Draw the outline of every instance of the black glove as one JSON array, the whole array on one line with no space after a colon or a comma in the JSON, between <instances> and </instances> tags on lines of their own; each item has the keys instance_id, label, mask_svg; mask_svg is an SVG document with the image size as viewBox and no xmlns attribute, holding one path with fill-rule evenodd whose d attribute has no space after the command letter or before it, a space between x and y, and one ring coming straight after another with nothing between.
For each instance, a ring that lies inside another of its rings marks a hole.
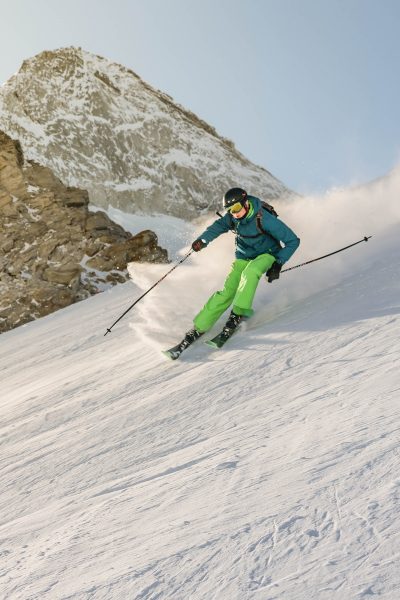
<instances>
[{"instance_id":1,"label":"black glove","mask_svg":"<svg viewBox=\"0 0 400 600\"><path fill-rule=\"evenodd\" d=\"M273 282L274 280L279 279L280 273L281 270L283 265L279 262L275 261L268 271L266 273L267 278L269 283Z\"/></svg>"},{"instance_id":2,"label":"black glove","mask_svg":"<svg viewBox=\"0 0 400 600\"><path fill-rule=\"evenodd\" d=\"M196 239L192 244L192 249L196 252L198 252L208 245L201 239Z\"/></svg>"}]
</instances>

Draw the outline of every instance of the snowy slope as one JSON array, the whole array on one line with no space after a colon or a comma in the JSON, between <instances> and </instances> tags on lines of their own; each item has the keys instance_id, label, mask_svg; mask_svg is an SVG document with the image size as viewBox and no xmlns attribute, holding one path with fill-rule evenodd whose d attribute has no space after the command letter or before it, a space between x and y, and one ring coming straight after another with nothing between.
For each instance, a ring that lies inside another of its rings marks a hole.
<instances>
[{"instance_id":1,"label":"snowy slope","mask_svg":"<svg viewBox=\"0 0 400 600\"><path fill-rule=\"evenodd\" d=\"M218 353L199 342L175 363L165 360L158 350L177 340L228 265L234 239L228 235L183 264L104 338L105 329L167 266L133 267L131 282L1 336L0 367L2 386L0 438L0 597L9 600L58 599L285 600L381 598L395 600L400 597L399 554L399 404L400 224L389 220L398 211L387 188L387 223L374 214L373 240L341 255L289 273L271 286L261 282L257 297L257 315ZM303 201L293 209L304 245L292 265L312 254L313 235L304 225L314 215L313 229L319 230L318 212L311 198L308 215ZM372 225L368 211L375 198L363 198L365 209L357 225ZM339 209L341 193L324 204L325 219L330 217L333 203ZM328 231L319 249L333 249ZM336 229L337 243L354 241ZM355 196L348 198L355 212L360 207Z\"/></svg>"},{"instance_id":2,"label":"snowy slope","mask_svg":"<svg viewBox=\"0 0 400 600\"><path fill-rule=\"evenodd\" d=\"M3 561L0 584L3 598L312 598L357 598L372 593L395 600L398 593L398 476L399 316L399 249L390 253L390 267L382 260L353 280L309 298L308 304L293 307L284 316L235 338L226 352L214 353L199 345L177 365L164 361L152 348L140 342L128 327L120 327L110 336L102 337L106 323L130 302L133 290L130 284L2 336L1 550ZM378 282L373 272L381 266Z\"/></svg>"}]
</instances>

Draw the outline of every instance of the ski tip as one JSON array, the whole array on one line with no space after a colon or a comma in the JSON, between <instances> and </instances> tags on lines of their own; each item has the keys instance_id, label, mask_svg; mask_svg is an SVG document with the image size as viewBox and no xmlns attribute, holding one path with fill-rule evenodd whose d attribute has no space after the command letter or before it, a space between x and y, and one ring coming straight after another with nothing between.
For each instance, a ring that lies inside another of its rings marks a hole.
<instances>
[{"instance_id":1,"label":"ski tip","mask_svg":"<svg viewBox=\"0 0 400 600\"><path fill-rule=\"evenodd\" d=\"M161 351L164 356L165 356L170 360L176 360L179 356L179 354L177 353L172 353L171 351L167 350L163 351Z\"/></svg>"},{"instance_id":2,"label":"ski tip","mask_svg":"<svg viewBox=\"0 0 400 600\"><path fill-rule=\"evenodd\" d=\"M215 349L219 349L223 346L218 345L217 343L212 341L213 340L209 340L204 342L205 344Z\"/></svg>"}]
</instances>

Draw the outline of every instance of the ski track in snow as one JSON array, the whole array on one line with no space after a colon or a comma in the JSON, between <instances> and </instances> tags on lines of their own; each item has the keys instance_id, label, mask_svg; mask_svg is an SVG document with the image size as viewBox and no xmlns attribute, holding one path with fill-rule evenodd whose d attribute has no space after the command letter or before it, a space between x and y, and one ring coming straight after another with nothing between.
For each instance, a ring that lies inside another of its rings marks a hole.
<instances>
[{"instance_id":1,"label":"ski track in snow","mask_svg":"<svg viewBox=\"0 0 400 600\"><path fill-rule=\"evenodd\" d=\"M197 293L197 261L172 277L105 338L105 329L130 303L138 290L131 282L1 336L0 357L2 384L0 440L0 597L6 600L168 599L175 600L354 600L375 596L387 600L400 598L399 477L399 324L400 260L397 230L392 245L359 273L306 298L292 300L280 314L263 308L221 351L212 351L199 341L175 363L166 361L158 351L162 345L176 341L169 324L185 330ZM178 306L167 298L171 289L189 277L189 288ZM165 270L165 265L151 270L154 279ZM137 284L145 276L137 267Z\"/></svg>"}]
</instances>

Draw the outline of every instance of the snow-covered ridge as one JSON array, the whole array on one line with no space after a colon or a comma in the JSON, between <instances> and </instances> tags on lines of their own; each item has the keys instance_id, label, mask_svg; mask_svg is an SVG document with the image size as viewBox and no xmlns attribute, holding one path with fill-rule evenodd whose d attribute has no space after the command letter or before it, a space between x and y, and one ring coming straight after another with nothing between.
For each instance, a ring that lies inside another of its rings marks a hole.
<instances>
[{"instance_id":1,"label":"snow-covered ridge","mask_svg":"<svg viewBox=\"0 0 400 600\"><path fill-rule=\"evenodd\" d=\"M79 49L71 47L54 51L46 51L24 62L19 72L0 87L0 128L20 141L27 157L50 167L64 182L89 190L91 202L103 207L112 206L129 212L162 213L187 218L217 207L224 189L240 184L249 191L270 199L291 196L289 190L266 170L253 164L237 151L232 142L219 136L213 128L189 111L173 102L169 96L154 89L129 69Z\"/></svg>"}]
</instances>

